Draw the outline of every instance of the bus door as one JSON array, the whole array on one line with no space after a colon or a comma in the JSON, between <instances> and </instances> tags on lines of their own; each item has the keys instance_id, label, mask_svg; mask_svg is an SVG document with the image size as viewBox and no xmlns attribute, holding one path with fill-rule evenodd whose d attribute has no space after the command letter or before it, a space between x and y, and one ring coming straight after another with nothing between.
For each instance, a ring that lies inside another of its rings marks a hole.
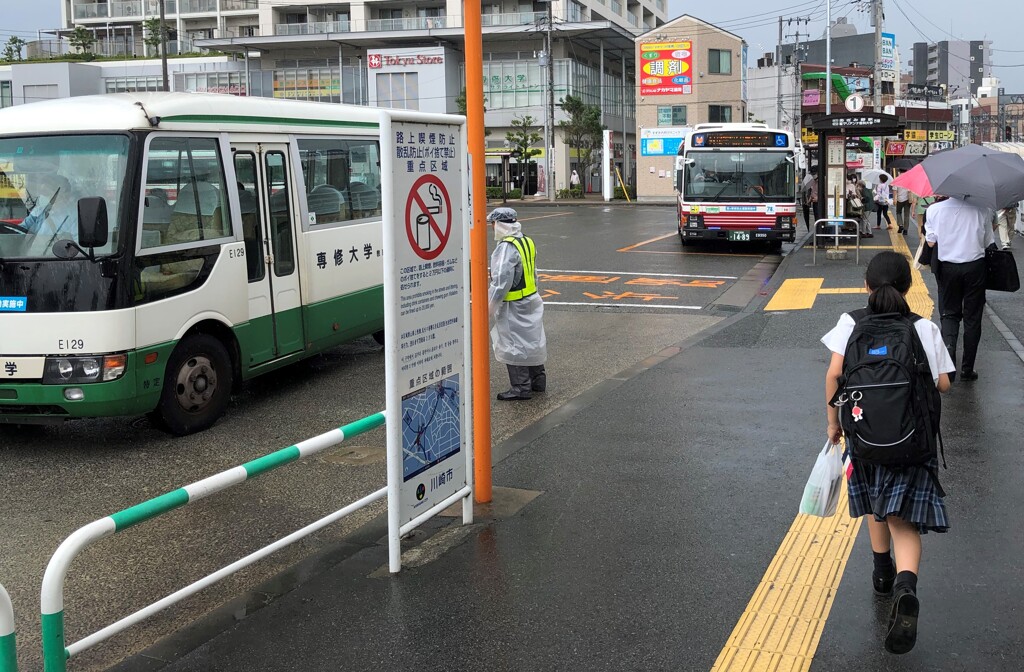
<instances>
[{"instance_id":1,"label":"bus door","mask_svg":"<svg viewBox=\"0 0 1024 672\"><path fill-rule=\"evenodd\" d=\"M234 161L247 260L250 333L242 347L249 350L248 366L252 367L302 350L304 342L302 312L296 249L297 210L294 201L292 175L287 144L233 144Z\"/></svg>"}]
</instances>

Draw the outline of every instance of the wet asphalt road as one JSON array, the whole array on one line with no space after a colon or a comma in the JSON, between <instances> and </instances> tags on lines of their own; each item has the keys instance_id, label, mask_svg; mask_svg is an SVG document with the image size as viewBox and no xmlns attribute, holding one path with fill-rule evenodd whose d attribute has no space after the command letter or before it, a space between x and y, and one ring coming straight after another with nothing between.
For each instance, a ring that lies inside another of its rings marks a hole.
<instances>
[{"instance_id":1,"label":"wet asphalt road","mask_svg":"<svg viewBox=\"0 0 1024 672\"><path fill-rule=\"evenodd\" d=\"M737 641L741 652L772 651L773 659L721 669L921 671L1018 670L1024 639L1018 624L1024 539L1015 512L1024 460L1019 441L1019 404L1024 395L1024 364L990 322L985 322L978 362L981 380L956 384L943 400L943 432L949 469L941 471L952 530L926 536L919 591L922 607L917 648L898 658L881 649L889 600L874 596L870 583L871 556L865 529L848 546L808 533L786 559L783 541L794 520L804 483L824 436L822 385L829 355L819 340L841 313L864 305L862 293L819 293L811 309L766 311L758 299L745 311L636 368L605 381L539 421L495 467L495 484L535 495L519 512L481 517L468 529L454 524L423 543L449 535L439 560L380 579L386 546L372 539L335 565L222 631L206 630L206 638L187 647L160 646L136 668L185 672L269 670L524 670L707 670ZM780 274L792 279L820 278L825 288L856 290L865 270L850 260L812 266L806 248L789 260ZM792 598L783 604L766 597L778 589ZM835 600L821 613L822 586ZM922 279L935 297L934 279L925 272ZM806 592L784 592L790 582ZM780 562L789 572L772 573Z\"/></svg>"},{"instance_id":2,"label":"wet asphalt road","mask_svg":"<svg viewBox=\"0 0 1024 672\"><path fill-rule=\"evenodd\" d=\"M141 418L120 418L23 429L0 426L0 467L4 505L0 513L0 580L11 593L17 617L20 660L25 669L38 669L38 591L45 564L58 543L81 525L133 504L378 410L383 404L383 356L372 340L364 339L250 383L233 400L224 419L202 435L173 440ZM524 228L538 243L549 343L549 392L528 403L493 408L493 439L496 444L592 386L719 321L753 298L778 259L764 249L680 248L670 207L619 208L587 205L562 208L520 208ZM73 563L65 591L69 643L384 485L384 436L378 429L336 449L288 467L98 543ZM74 670L98 670L146 646L305 557L337 544L350 532L382 512L379 506L364 510L74 659ZM493 367L491 391L505 389L504 370Z\"/></svg>"}]
</instances>

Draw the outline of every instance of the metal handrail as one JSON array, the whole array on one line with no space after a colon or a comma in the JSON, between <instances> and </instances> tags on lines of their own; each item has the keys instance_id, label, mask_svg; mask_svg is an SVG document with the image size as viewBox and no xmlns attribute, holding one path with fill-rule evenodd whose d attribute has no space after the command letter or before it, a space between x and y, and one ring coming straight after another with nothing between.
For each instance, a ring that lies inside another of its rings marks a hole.
<instances>
[{"instance_id":1,"label":"metal handrail","mask_svg":"<svg viewBox=\"0 0 1024 672\"><path fill-rule=\"evenodd\" d=\"M277 468L320 452L345 440L385 424L384 412L380 412L277 451L151 499L81 527L62 542L48 563L43 579L41 594L42 644L44 672L66 672L69 657L85 650L284 547L387 495L387 487L383 488L265 547L70 645L66 645L64 629L64 587L66 574L74 558L96 541Z\"/></svg>"},{"instance_id":2,"label":"metal handrail","mask_svg":"<svg viewBox=\"0 0 1024 672\"><path fill-rule=\"evenodd\" d=\"M836 247L839 248L839 238L856 238L856 262L859 266L860 240L860 221L850 218L822 218L815 221L812 237L813 246L812 257L812 265L816 265L816 260L817 240L819 237L826 238L834 238ZM818 223L835 223L835 233L818 233ZM840 222L849 222L855 225L855 234L844 234L840 233Z\"/></svg>"},{"instance_id":3,"label":"metal handrail","mask_svg":"<svg viewBox=\"0 0 1024 672\"><path fill-rule=\"evenodd\" d=\"M17 672L17 663L15 633L15 624L13 608L9 595L5 588L0 583L0 672Z\"/></svg>"}]
</instances>

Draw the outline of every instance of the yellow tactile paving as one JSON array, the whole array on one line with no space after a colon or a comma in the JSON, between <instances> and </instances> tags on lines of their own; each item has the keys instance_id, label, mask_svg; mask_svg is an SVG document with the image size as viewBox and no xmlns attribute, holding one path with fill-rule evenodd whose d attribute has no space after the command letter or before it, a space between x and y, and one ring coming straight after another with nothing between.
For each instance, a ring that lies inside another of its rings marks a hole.
<instances>
[{"instance_id":1,"label":"yellow tactile paving","mask_svg":"<svg viewBox=\"0 0 1024 672\"><path fill-rule=\"evenodd\" d=\"M713 667L711 672L803 672L809 670L862 521L848 517L847 491L843 488L839 500L836 515L828 518L797 515ZM817 294L860 293L857 289L821 289L823 278L786 280L765 310L790 310L795 308L771 308L788 283L793 282L777 305L795 305L809 301L811 307ZM907 297L912 311L930 319L934 306L920 271L912 268L913 284ZM912 260L912 254L903 237L893 233L893 249Z\"/></svg>"},{"instance_id":2,"label":"yellow tactile paving","mask_svg":"<svg viewBox=\"0 0 1024 672\"><path fill-rule=\"evenodd\" d=\"M867 294L868 292L865 288L861 287L862 288L823 288L819 289L818 294Z\"/></svg>"},{"instance_id":3,"label":"yellow tactile paving","mask_svg":"<svg viewBox=\"0 0 1024 672\"><path fill-rule=\"evenodd\" d=\"M799 278L785 280L765 307L764 311L775 311L809 309L813 306L817 294L820 290L824 280L823 278Z\"/></svg>"},{"instance_id":4,"label":"yellow tactile paving","mask_svg":"<svg viewBox=\"0 0 1024 672\"><path fill-rule=\"evenodd\" d=\"M845 487L840 496L837 515L827 518L798 515L792 525L712 669L717 672L777 670L783 672L808 669L830 610L861 521L849 519Z\"/></svg>"},{"instance_id":5,"label":"yellow tactile paving","mask_svg":"<svg viewBox=\"0 0 1024 672\"><path fill-rule=\"evenodd\" d=\"M907 297L908 302L912 311L930 320L934 309L934 303L928 292L921 271L913 268L913 263L911 268L913 283ZM904 237L893 233L893 249L902 254L912 262L913 254L906 243Z\"/></svg>"}]
</instances>

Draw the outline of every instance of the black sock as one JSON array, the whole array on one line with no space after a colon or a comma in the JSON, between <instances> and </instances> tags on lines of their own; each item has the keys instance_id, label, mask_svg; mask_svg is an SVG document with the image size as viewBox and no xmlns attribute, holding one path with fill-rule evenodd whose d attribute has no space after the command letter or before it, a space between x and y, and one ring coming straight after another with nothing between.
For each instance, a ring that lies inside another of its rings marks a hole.
<instances>
[{"instance_id":1,"label":"black sock","mask_svg":"<svg viewBox=\"0 0 1024 672\"><path fill-rule=\"evenodd\" d=\"M873 551L874 569L880 574L895 574L895 566L889 552L879 553Z\"/></svg>"},{"instance_id":2,"label":"black sock","mask_svg":"<svg viewBox=\"0 0 1024 672\"><path fill-rule=\"evenodd\" d=\"M897 587L902 585L907 587L916 594L916 592L918 577L916 573L908 571L902 571L897 574L895 581Z\"/></svg>"}]
</instances>

